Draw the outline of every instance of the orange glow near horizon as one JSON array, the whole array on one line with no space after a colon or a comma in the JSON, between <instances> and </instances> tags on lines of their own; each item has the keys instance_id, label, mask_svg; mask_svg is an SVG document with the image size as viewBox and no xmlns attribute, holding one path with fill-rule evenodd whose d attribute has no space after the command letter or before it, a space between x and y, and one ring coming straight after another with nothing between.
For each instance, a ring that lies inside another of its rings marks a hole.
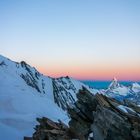
<instances>
[{"instance_id":1,"label":"orange glow near horizon","mask_svg":"<svg viewBox=\"0 0 140 140\"><path fill-rule=\"evenodd\" d=\"M99 80L103 81L108 80L112 80L114 76L115 77L119 80L122 81L140 81L140 66L137 70L136 68L132 66L130 67L126 65L125 67L95 67L97 68L89 67L91 68L87 67L62 67L64 68L58 67L53 67L45 69L45 68L38 67L38 70L45 75L52 77L54 77L69 76L79 80Z\"/></svg>"}]
</instances>

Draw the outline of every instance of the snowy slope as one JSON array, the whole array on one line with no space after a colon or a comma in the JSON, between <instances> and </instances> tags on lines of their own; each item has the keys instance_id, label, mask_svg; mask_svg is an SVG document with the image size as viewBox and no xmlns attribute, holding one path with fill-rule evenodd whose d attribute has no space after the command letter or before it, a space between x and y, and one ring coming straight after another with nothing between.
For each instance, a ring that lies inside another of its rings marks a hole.
<instances>
[{"instance_id":1,"label":"snowy slope","mask_svg":"<svg viewBox=\"0 0 140 140\"><path fill-rule=\"evenodd\" d=\"M52 81L51 79L42 75L40 75L39 79L37 84L40 91L40 92L35 88L31 86L28 85L25 81L25 80L19 75L24 74L24 75L29 74L25 69L25 68L21 66L21 63L16 63L9 60L1 56L0 57L0 63L4 62L3 65L0 65L0 133L0 139L7 140L18 140L23 139L23 136L30 136L33 132L33 127L35 126L36 122L36 117L46 116L51 119L55 121L59 119L63 120L64 122L68 122L68 118L65 112L57 106L54 102L53 94ZM40 87L42 87L42 80L43 80L45 84L44 89ZM37 71L33 68L30 68L33 73ZM43 89L46 93L45 95L43 91Z\"/></svg>"},{"instance_id":2,"label":"snowy slope","mask_svg":"<svg viewBox=\"0 0 140 140\"><path fill-rule=\"evenodd\" d=\"M137 83L133 83L130 88L133 92L138 93L140 92L140 85Z\"/></svg>"},{"instance_id":3,"label":"snowy slope","mask_svg":"<svg viewBox=\"0 0 140 140\"><path fill-rule=\"evenodd\" d=\"M76 98L76 92L84 86L88 88L91 92L95 93L97 91L92 89L80 82L68 77L64 77L55 79L45 76L41 74L34 68L30 66L23 61L19 63L10 60L0 55L0 139L5 140L22 140L24 136L31 136L34 130L33 129L36 123L36 118L45 116L55 121L59 119L68 124L69 119L65 110L63 107L71 104L75 102ZM61 105L58 104L61 103Z\"/></svg>"}]
</instances>

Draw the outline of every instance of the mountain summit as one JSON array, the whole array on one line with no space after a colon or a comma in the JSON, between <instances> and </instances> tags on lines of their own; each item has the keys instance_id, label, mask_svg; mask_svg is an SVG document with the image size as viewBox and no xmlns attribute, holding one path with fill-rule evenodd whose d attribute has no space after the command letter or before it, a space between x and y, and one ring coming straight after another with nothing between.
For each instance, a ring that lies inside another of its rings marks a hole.
<instances>
[{"instance_id":1,"label":"mountain summit","mask_svg":"<svg viewBox=\"0 0 140 140\"><path fill-rule=\"evenodd\" d=\"M114 77L111 83L108 88L110 89L114 89L119 87L121 85L117 82L119 81Z\"/></svg>"}]
</instances>

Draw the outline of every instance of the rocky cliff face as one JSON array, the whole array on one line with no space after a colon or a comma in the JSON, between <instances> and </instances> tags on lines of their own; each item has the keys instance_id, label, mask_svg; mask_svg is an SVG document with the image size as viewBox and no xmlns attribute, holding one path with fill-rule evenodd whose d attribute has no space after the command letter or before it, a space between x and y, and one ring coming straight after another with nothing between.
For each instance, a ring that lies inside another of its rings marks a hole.
<instances>
[{"instance_id":1,"label":"rocky cliff face","mask_svg":"<svg viewBox=\"0 0 140 140\"><path fill-rule=\"evenodd\" d=\"M52 78L53 91L54 99L55 103L61 108L66 111L67 111L67 108L71 106L75 106L74 105L77 99L77 96L76 95L80 88L81 90L83 86L84 87L88 89L94 94L98 91L93 89L92 89L78 81L75 80L67 76L66 77L54 78Z\"/></svg>"},{"instance_id":2,"label":"rocky cliff face","mask_svg":"<svg viewBox=\"0 0 140 140\"><path fill-rule=\"evenodd\" d=\"M77 94L76 93L77 90L74 85L71 81L69 77L61 77L63 78L54 79L52 80L53 86L53 88L54 100L57 105L64 110L67 110L67 107L70 106L70 105L75 103L75 98L73 97ZM76 94L74 95L72 96L71 92L72 90L72 93Z\"/></svg>"},{"instance_id":3,"label":"rocky cliff face","mask_svg":"<svg viewBox=\"0 0 140 140\"><path fill-rule=\"evenodd\" d=\"M79 112L75 111L78 117L77 120L79 120L79 118L85 121L87 123L84 123L88 125L91 127L87 127L87 131L83 131L83 136L84 134L85 139L87 139L87 135L92 132L93 134L93 139L96 140L134 140L140 139L140 108L133 104L133 107L125 103L127 102L119 102L113 99L107 97L100 94L93 95L85 89L86 90L81 90L78 94L78 102L76 103L79 107L80 105ZM75 123L73 123L72 127L74 128L75 127ZM71 121L75 121L74 120L73 118L70 122L71 125ZM83 114L85 118L83 119L82 118ZM73 116L72 112L71 114L70 112L71 116ZM79 133L78 130L77 133ZM74 110L76 109L71 109Z\"/></svg>"},{"instance_id":4,"label":"rocky cliff face","mask_svg":"<svg viewBox=\"0 0 140 140\"><path fill-rule=\"evenodd\" d=\"M83 90L80 90L77 96L78 99L74 107L72 107L68 108L68 112L70 116L71 119L69 123L69 129L67 126L67 131L73 132L69 139L76 138L80 140L139 140L140 138L140 108L133 103L129 102L131 101L126 101L120 102L114 99L106 97L106 96L99 94L94 95L90 93L87 89L83 88ZM55 140L58 135L57 133L53 139L52 137L52 140ZM43 129L37 130L36 133L37 133ZM49 140L51 140L48 136L45 132L45 136L46 134ZM36 140L44 140L42 139L33 139ZM66 136L66 132L65 130L65 134Z\"/></svg>"}]
</instances>

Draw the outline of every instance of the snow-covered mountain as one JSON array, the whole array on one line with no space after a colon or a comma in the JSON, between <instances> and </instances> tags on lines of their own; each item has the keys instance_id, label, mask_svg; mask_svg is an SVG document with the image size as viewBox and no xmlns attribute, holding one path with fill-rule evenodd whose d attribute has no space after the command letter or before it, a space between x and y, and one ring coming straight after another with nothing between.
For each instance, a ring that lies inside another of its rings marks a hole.
<instances>
[{"instance_id":1,"label":"snow-covered mountain","mask_svg":"<svg viewBox=\"0 0 140 140\"><path fill-rule=\"evenodd\" d=\"M120 85L115 77L114 77L108 88L109 89L111 90L112 89L120 87Z\"/></svg>"},{"instance_id":2,"label":"snow-covered mountain","mask_svg":"<svg viewBox=\"0 0 140 140\"><path fill-rule=\"evenodd\" d=\"M80 88L85 87L93 93L98 91L92 89L80 82L68 77L52 78L45 76L40 73L34 68L30 66L23 61L19 63L13 61L0 55L0 139L7 140L22 140L24 136L28 136L32 135L34 127L36 123L36 118L45 116L55 121L59 119L68 124L69 119L65 110L66 110L67 106L73 104L77 99L76 94Z\"/></svg>"},{"instance_id":3,"label":"snow-covered mountain","mask_svg":"<svg viewBox=\"0 0 140 140\"><path fill-rule=\"evenodd\" d=\"M120 84L119 83L116 78L114 78L108 87L108 88L105 92L106 94L112 97L121 96L126 96L129 92L129 88Z\"/></svg>"},{"instance_id":4,"label":"snow-covered mountain","mask_svg":"<svg viewBox=\"0 0 140 140\"><path fill-rule=\"evenodd\" d=\"M106 90L102 90L105 92L102 92L103 94L108 96L111 97L112 97L119 100L128 99L135 102L135 103L140 104L140 85L137 83L133 83L129 86L125 86L119 83L116 78L114 78L111 83Z\"/></svg>"}]
</instances>

